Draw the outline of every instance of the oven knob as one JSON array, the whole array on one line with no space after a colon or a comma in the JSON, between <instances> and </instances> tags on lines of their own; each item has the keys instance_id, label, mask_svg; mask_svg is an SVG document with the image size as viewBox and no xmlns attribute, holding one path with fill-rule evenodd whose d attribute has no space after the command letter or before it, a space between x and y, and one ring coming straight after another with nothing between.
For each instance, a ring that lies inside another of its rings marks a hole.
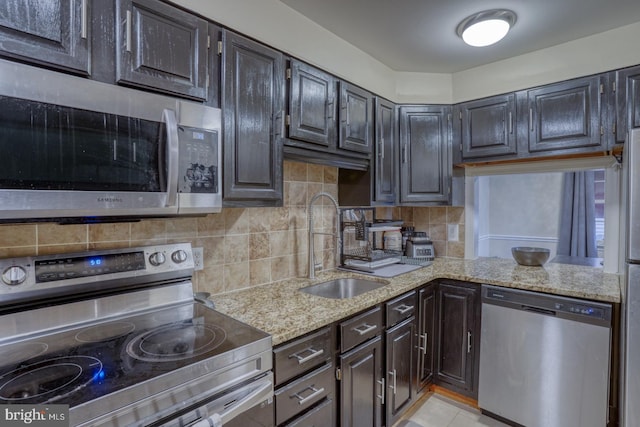
<instances>
[{"instance_id":1,"label":"oven knob","mask_svg":"<svg viewBox=\"0 0 640 427\"><path fill-rule=\"evenodd\" d=\"M164 254L160 252L156 252L152 254L151 254L149 258L149 262L154 266L158 266L164 263L166 259Z\"/></svg>"},{"instance_id":2,"label":"oven knob","mask_svg":"<svg viewBox=\"0 0 640 427\"><path fill-rule=\"evenodd\" d=\"M173 252L171 257L174 262L178 264L179 264L187 260L187 255L185 251L183 250L178 250L174 252Z\"/></svg>"},{"instance_id":3,"label":"oven knob","mask_svg":"<svg viewBox=\"0 0 640 427\"><path fill-rule=\"evenodd\" d=\"M5 284L10 285L18 285L24 282L26 278L26 271L23 267L19 266L12 266L5 269L2 275L2 280Z\"/></svg>"}]
</instances>

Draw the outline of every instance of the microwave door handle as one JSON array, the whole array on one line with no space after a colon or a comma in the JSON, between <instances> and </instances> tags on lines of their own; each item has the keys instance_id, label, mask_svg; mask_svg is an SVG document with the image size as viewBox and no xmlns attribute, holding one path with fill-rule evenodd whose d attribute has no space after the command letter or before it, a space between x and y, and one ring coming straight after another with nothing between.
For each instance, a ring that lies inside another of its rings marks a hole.
<instances>
[{"instance_id":1,"label":"microwave door handle","mask_svg":"<svg viewBox=\"0 0 640 427\"><path fill-rule=\"evenodd\" d=\"M167 137L166 153L167 165L167 193L166 205L167 207L176 206L177 202L178 176L178 164L179 146L177 120L175 111L169 109L165 109L163 115L163 120L166 125Z\"/></svg>"}]
</instances>

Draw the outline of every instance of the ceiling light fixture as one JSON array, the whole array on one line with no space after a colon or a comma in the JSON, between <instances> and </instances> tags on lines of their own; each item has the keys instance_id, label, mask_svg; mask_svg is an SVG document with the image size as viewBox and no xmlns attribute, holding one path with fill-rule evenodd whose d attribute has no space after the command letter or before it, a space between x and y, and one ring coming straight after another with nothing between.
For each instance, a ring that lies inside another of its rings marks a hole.
<instances>
[{"instance_id":1,"label":"ceiling light fixture","mask_svg":"<svg viewBox=\"0 0 640 427\"><path fill-rule=\"evenodd\" d=\"M458 25L456 32L467 44L476 47L480 47L492 45L502 39L516 22L517 18L515 13L509 10L501 9L495 9L477 13L466 18Z\"/></svg>"}]
</instances>

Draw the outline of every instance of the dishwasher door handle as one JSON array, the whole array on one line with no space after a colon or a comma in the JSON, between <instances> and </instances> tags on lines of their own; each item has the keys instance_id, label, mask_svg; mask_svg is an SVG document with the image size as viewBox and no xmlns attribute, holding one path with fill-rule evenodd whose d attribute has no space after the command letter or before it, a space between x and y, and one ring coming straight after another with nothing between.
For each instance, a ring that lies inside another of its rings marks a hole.
<instances>
[{"instance_id":1,"label":"dishwasher door handle","mask_svg":"<svg viewBox=\"0 0 640 427\"><path fill-rule=\"evenodd\" d=\"M522 305L521 308L524 311L532 312L534 313L552 316L556 317L556 311L545 309L540 308L526 305Z\"/></svg>"}]
</instances>

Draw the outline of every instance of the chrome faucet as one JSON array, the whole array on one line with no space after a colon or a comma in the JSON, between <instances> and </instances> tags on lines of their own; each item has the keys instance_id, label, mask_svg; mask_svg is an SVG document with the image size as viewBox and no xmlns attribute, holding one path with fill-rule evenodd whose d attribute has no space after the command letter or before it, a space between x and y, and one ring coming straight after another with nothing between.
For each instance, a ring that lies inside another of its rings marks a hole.
<instances>
[{"instance_id":1,"label":"chrome faucet","mask_svg":"<svg viewBox=\"0 0 640 427\"><path fill-rule=\"evenodd\" d=\"M307 208L308 212L308 220L309 234L308 238L309 242L308 267L309 274L308 275L309 279L315 279L315 270L322 268L322 262L316 264L314 258L314 236L318 234L323 235L330 235L335 237L336 241L336 249L335 247L337 264L339 266L339 261L340 231L339 208L338 203L333 196L326 192L318 192L311 198ZM334 233L320 232L314 232L313 207L314 203L323 196L327 197L334 204L336 212L336 230Z\"/></svg>"}]
</instances>

